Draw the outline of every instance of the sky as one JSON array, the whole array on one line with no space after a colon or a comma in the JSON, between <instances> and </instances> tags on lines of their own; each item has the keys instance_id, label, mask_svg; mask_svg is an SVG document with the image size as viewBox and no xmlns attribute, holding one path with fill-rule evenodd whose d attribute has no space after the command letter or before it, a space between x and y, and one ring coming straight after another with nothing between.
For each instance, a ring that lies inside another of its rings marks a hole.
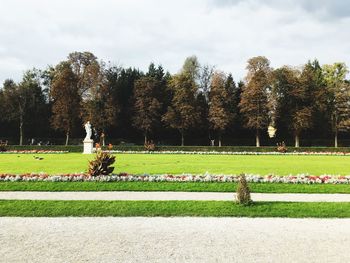
<instances>
[{"instance_id":1,"label":"sky","mask_svg":"<svg viewBox=\"0 0 350 263\"><path fill-rule=\"evenodd\" d=\"M244 78L247 59L261 55L267 57L275 68L284 65L300 66L310 59L318 58L322 65L337 62L344 62L350 65L350 1L340 0L175 0L0 0L0 83L9 78L19 81L24 71L34 67L42 69L64 60L71 51L89 51L95 54L98 58L116 65L127 67L132 66L146 71L151 61L161 65L172 73L178 72L187 56L196 55L202 65L206 64L213 65L216 69L231 73L237 81Z\"/></svg>"}]
</instances>

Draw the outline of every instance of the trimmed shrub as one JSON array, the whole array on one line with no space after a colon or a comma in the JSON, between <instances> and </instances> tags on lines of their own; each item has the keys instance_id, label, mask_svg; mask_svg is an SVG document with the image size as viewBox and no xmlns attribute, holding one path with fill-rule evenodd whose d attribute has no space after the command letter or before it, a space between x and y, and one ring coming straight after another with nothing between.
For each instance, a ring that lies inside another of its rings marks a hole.
<instances>
[{"instance_id":1,"label":"trimmed shrub","mask_svg":"<svg viewBox=\"0 0 350 263\"><path fill-rule=\"evenodd\" d=\"M250 194L250 190L245 176L244 174L241 174L239 178L237 189L236 197L236 201L238 204L245 205L250 205L252 202Z\"/></svg>"}]
</instances>

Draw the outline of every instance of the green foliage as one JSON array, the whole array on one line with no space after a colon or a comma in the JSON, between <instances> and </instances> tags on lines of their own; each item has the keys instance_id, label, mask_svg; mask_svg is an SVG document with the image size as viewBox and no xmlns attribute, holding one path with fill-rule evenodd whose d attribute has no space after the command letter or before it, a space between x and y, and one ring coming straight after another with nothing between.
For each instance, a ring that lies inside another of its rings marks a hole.
<instances>
[{"instance_id":1,"label":"green foliage","mask_svg":"<svg viewBox=\"0 0 350 263\"><path fill-rule=\"evenodd\" d=\"M189 75L193 81L197 81L196 80L199 76L200 64L197 57L195 56L191 56L186 58L182 68L182 73Z\"/></svg>"},{"instance_id":2,"label":"green foliage","mask_svg":"<svg viewBox=\"0 0 350 263\"><path fill-rule=\"evenodd\" d=\"M191 192L233 192L237 190L237 183L195 182L0 182L0 191L48 191L52 192L59 191L168 191ZM260 183L250 183L249 185L251 192L256 193L325 193L323 194L339 193L350 194L350 189L349 185L343 184L282 184Z\"/></svg>"},{"instance_id":3,"label":"green foliage","mask_svg":"<svg viewBox=\"0 0 350 263\"><path fill-rule=\"evenodd\" d=\"M93 216L97 217L114 216L146 216L151 217L160 216L164 217L177 216L228 217L278 217L301 218L350 218L350 203L294 202L256 202L249 206L244 206L232 203L231 201L63 201L41 200L0 200L0 216L25 217L52 217L75 216Z\"/></svg>"},{"instance_id":4,"label":"green foliage","mask_svg":"<svg viewBox=\"0 0 350 263\"><path fill-rule=\"evenodd\" d=\"M184 132L192 128L199 123L200 119L200 114L198 111L198 107L196 99L197 86L190 74L182 73L174 76L173 77L170 82L170 88L173 95L171 103L162 119L169 127L176 129L181 133L182 138L181 145L184 146Z\"/></svg>"},{"instance_id":5,"label":"green foliage","mask_svg":"<svg viewBox=\"0 0 350 263\"><path fill-rule=\"evenodd\" d=\"M29 127L29 124L33 125L38 124L37 118L33 117L42 113L45 109L45 98L42 89L40 81L40 72L36 69L25 71L22 79L20 83L16 83L12 80L9 79L4 82L2 94L3 105L2 106L4 111L2 118L10 122L12 121L18 123L19 123L19 132L20 136L19 143L21 146L23 143L25 127Z\"/></svg>"},{"instance_id":6,"label":"green foliage","mask_svg":"<svg viewBox=\"0 0 350 263\"><path fill-rule=\"evenodd\" d=\"M109 175L113 172L114 168L115 167L112 167L115 161L115 157L110 154L106 152L98 151L96 154L95 159L89 161L88 172L89 175L92 176Z\"/></svg>"},{"instance_id":7,"label":"green foliage","mask_svg":"<svg viewBox=\"0 0 350 263\"><path fill-rule=\"evenodd\" d=\"M327 87L327 110L328 116L331 120L332 128L335 134L335 147L339 146L338 145L338 131L348 131L350 128L350 84L345 82L346 75L348 72L347 66L343 63L335 63L332 65L323 65L323 74Z\"/></svg>"},{"instance_id":8,"label":"green foliage","mask_svg":"<svg viewBox=\"0 0 350 263\"><path fill-rule=\"evenodd\" d=\"M319 70L317 62L309 63L303 67L302 73L299 71L290 67L285 66L275 70L273 73L273 79L272 84L277 95L277 115L279 119L279 122L288 127L293 133L295 137L295 144L297 148L299 145L299 137L301 132L311 128L313 125L316 109L316 105L314 101L315 96L320 98L318 106L324 108L324 101L320 101L324 99L323 90L317 86L321 80L319 74Z\"/></svg>"},{"instance_id":9,"label":"green foliage","mask_svg":"<svg viewBox=\"0 0 350 263\"><path fill-rule=\"evenodd\" d=\"M258 143L260 135L265 144L274 145L277 141L267 140L265 130L269 124L277 129L277 139L288 141L293 135L296 141L302 136L306 145L330 145L327 138L334 132L334 145L338 146L338 134L344 138L340 145L347 145L350 126L350 85L346 78L348 70L346 64L339 62L321 67L320 63L316 60L308 62L299 69L284 66L272 71L268 58L260 56L249 59L245 81L235 85L232 76L229 72L224 87L221 82L212 78L214 70L212 66L201 65L195 56L188 57L178 74L172 75L160 66L151 63L147 73L134 68L125 68L103 62L90 52L72 52L66 60L43 70L30 70L24 73L22 80L18 84L11 80L6 80L0 89L0 137L13 143L20 136L20 144L27 143L31 138L58 143L64 135L68 144L71 136L80 141L84 134L82 123L89 119L98 134L108 134L108 143L117 144L116 140L142 144L138 139L141 131L146 137L151 136L162 144L173 144L177 136L173 129L180 131L182 138L187 135L190 143L197 145L210 145L210 139L225 133L232 143L250 144L249 139L252 134L247 129L254 130Z\"/></svg>"}]
</instances>

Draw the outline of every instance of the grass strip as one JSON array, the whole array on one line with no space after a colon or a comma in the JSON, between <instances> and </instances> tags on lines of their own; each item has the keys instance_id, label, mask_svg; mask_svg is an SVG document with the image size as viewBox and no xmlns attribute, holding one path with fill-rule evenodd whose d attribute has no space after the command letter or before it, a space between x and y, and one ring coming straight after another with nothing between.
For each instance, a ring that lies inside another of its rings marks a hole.
<instances>
[{"instance_id":1,"label":"grass strip","mask_svg":"<svg viewBox=\"0 0 350 263\"><path fill-rule=\"evenodd\" d=\"M0 191L74 191L174 191L197 192L232 192L236 191L237 183L223 183L179 182L0 182ZM252 192L259 193L350 193L350 185L340 184L336 185L332 184L312 184L314 185L299 184L249 183L249 185Z\"/></svg>"},{"instance_id":2,"label":"grass strip","mask_svg":"<svg viewBox=\"0 0 350 263\"><path fill-rule=\"evenodd\" d=\"M181 216L208 217L276 217L299 218L350 218L350 203L321 203L279 202L257 202L249 206L241 206L229 201L59 201L27 200L0 200L0 216L21 217L64 217L68 216L87 217L122 216L120 217L138 216L155 217L160 216L164 217Z\"/></svg>"},{"instance_id":3,"label":"grass strip","mask_svg":"<svg viewBox=\"0 0 350 263\"><path fill-rule=\"evenodd\" d=\"M180 174L184 173L197 174L203 174L207 172L214 174L238 174L242 173L266 175L270 174L281 175L299 174L322 175L326 174L333 175L350 175L350 169L349 162L350 156L299 156L281 155L277 156L233 155L194 155L172 154L115 154L116 158L115 168L114 173L126 172L130 174ZM80 173L86 171L88 166L88 161L95 157L92 155L84 155L80 153L70 153L66 154L0 154L0 173L19 174L43 172L52 175L56 174L75 173ZM42 159L35 159L35 157L41 157Z\"/></svg>"}]
</instances>

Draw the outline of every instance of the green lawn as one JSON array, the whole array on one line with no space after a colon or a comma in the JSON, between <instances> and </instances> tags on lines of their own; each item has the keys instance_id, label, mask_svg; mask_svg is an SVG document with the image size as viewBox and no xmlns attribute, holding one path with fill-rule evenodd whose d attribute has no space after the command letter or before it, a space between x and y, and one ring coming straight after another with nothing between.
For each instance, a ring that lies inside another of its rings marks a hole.
<instances>
[{"instance_id":1,"label":"green lawn","mask_svg":"<svg viewBox=\"0 0 350 263\"><path fill-rule=\"evenodd\" d=\"M290 202L258 202L246 207L239 205L229 201L56 201L22 200L10 200L8 201L0 200L0 216L43 217L82 216L187 216L223 217L225 216L238 217L280 217L303 218L307 217L324 218L350 218L350 203L312 203Z\"/></svg>"},{"instance_id":2,"label":"green lawn","mask_svg":"<svg viewBox=\"0 0 350 263\"><path fill-rule=\"evenodd\" d=\"M264 175L272 173L280 175L307 173L315 175L330 174L338 174L345 175L350 174L350 156L272 156L216 155L197 155L133 154L116 154L116 167L115 172L123 172L141 174L147 173L154 174L172 173L173 174L192 173L196 174L208 172L217 174L221 173L226 174L251 173ZM87 162L94 156L75 153L67 154L0 154L0 173L14 173L18 174L22 173L41 172L52 174L83 172L87 169ZM45 158L42 160L36 160L32 156L39 156Z\"/></svg>"},{"instance_id":3,"label":"green lawn","mask_svg":"<svg viewBox=\"0 0 350 263\"><path fill-rule=\"evenodd\" d=\"M0 191L173 191L196 192L236 192L237 183L213 183L183 182L0 182ZM345 193L350 194L350 185L340 184L315 184L311 185L303 184L282 184L260 183L249 183L249 186L252 192L257 193L323 193L327 194L332 193Z\"/></svg>"}]
</instances>

